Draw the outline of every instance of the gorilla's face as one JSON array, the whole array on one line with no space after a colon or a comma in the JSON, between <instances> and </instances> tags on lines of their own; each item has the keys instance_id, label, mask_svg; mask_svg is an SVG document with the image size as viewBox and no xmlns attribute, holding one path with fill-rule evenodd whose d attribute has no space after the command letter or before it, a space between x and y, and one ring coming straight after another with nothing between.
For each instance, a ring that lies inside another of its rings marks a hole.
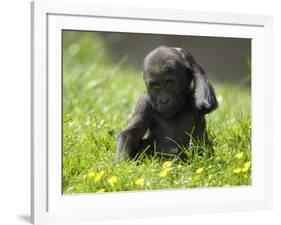
<instances>
[{"instance_id":1,"label":"gorilla's face","mask_svg":"<svg viewBox=\"0 0 281 225\"><path fill-rule=\"evenodd\" d=\"M144 65L144 78L147 89L149 95L154 109L162 114L167 117L171 117L181 110L185 104L185 100L187 96L191 91L192 74L187 65L183 59L178 53L177 51L170 48L165 48L163 47L154 52L152 52L146 57Z\"/></svg>"}]
</instances>

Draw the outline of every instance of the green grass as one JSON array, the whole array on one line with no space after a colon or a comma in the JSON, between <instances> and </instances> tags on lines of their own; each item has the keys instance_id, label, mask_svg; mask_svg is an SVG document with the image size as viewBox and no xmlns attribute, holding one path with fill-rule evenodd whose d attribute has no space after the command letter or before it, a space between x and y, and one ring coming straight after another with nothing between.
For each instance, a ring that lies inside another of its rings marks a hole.
<instances>
[{"instance_id":1,"label":"green grass","mask_svg":"<svg viewBox=\"0 0 281 225\"><path fill-rule=\"evenodd\" d=\"M214 143L214 157L200 157L195 153L188 163L172 160L170 165L163 168L163 162L155 157L144 157L139 161L125 161L118 163L113 161L116 145L116 136L125 126L132 113L136 100L145 89L140 72L131 67L125 59L120 59L119 63L113 63L103 41L99 36L85 32L65 32L63 36L63 65L64 69L63 77L63 193L90 193L100 191L110 192L115 191L148 190L176 188L206 187L247 185L251 185L251 167L247 168L247 162L251 162L251 128L250 93L249 89L240 84L224 84L212 81L220 103L219 109L206 116L209 136Z\"/></svg>"}]
</instances>

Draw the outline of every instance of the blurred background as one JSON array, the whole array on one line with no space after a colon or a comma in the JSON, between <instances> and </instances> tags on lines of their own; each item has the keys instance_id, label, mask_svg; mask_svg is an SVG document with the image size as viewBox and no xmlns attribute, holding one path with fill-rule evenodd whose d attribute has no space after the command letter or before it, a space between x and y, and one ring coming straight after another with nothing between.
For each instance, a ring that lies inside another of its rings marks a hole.
<instances>
[{"instance_id":1,"label":"blurred background","mask_svg":"<svg viewBox=\"0 0 281 225\"><path fill-rule=\"evenodd\" d=\"M251 44L251 40L242 38L232 38L210 37L188 36L161 35L149 34L138 34L118 33L100 32L99 35L105 42L106 47L110 52L113 58L117 61L123 57L127 57L129 63L138 69L141 70L142 61L146 54L160 45L164 45L174 47L180 47L185 49L190 52L209 75L222 81L224 80L228 81L244 79L250 72Z\"/></svg>"},{"instance_id":2,"label":"blurred background","mask_svg":"<svg viewBox=\"0 0 281 225\"><path fill-rule=\"evenodd\" d=\"M122 59L125 59L127 63L139 70L141 70L142 62L147 53L148 53L153 49L161 45L171 46L184 48L192 54L198 62L205 70L208 75L221 81L229 81L247 79L247 77L250 73L251 51L251 39L237 38L209 37L191 36L160 35L152 34L115 33L107 32L76 32L76 35L82 36L85 35L99 36L113 61L118 62ZM75 32L71 33L75 36Z\"/></svg>"}]
</instances>

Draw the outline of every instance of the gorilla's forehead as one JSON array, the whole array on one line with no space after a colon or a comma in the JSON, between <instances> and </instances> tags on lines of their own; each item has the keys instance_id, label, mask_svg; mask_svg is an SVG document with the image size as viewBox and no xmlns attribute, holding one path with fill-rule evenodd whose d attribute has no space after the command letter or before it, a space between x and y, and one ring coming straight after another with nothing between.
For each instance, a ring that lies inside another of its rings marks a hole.
<instances>
[{"instance_id":1,"label":"gorilla's forehead","mask_svg":"<svg viewBox=\"0 0 281 225\"><path fill-rule=\"evenodd\" d=\"M182 64L183 62L182 58L174 48L163 47L159 47L148 54L144 61L144 74L156 75L159 75L164 73L168 71L176 71L177 69L178 64Z\"/></svg>"},{"instance_id":2,"label":"gorilla's forehead","mask_svg":"<svg viewBox=\"0 0 281 225\"><path fill-rule=\"evenodd\" d=\"M154 61L150 62L149 66L145 69L146 72L152 75L156 75L155 76L163 74L169 71L176 71L176 60L171 59L167 59L167 60L158 61Z\"/></svg>"}]
</instances>

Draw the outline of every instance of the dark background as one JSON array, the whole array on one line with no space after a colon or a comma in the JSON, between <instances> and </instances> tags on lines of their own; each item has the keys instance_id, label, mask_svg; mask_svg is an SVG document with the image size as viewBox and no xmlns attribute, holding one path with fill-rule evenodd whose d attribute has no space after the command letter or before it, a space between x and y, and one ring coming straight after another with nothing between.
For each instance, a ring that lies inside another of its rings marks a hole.
<instances>
[{"instance_id":1,"label":"dark background","mask_svg":"<svg viewBox=\"0 0 281 225\"><path fill-rule=\"evenodd\" d=\"M96 32L105 42L105 44L111 55L116 62L120 61L124 57L126 57L129 63L141 71L143 60L147 53L148 53L155 48L161 45L184 48L194 56L196 60L204 69L208 75L219 81L230 81L249 80L251 64L251 39L237 38L211 37L168 35L122 33L100 32Z\"/></svg>"}]
</instances>

